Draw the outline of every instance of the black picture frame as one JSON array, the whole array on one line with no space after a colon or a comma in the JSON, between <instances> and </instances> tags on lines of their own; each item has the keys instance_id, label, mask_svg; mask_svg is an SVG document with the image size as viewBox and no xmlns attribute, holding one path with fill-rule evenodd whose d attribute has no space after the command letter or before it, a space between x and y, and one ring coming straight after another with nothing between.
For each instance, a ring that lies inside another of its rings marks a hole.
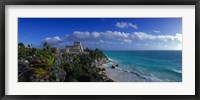
<instances>
[{"instance_id":1,"label":"black picture frame","mask_svg":"<svg viewBox=\"0 0 200 100\"><path fill-rule=\"evenodd\" d=\"M0 62L1 66L0 67L0 98L3 100L30 100L28 99L35 100L44 100L48 99L53 100L62 100L66 99L69 100L94 100L92 99L101 100L109 100L113 99L118 100L134 100L132 99L139 100L161 100L159 99L166 100L199 100L200 98L200 91L199 86L200 82L200 69L199 62L198 60L200 56L199 53L200 48L199 44L200 40L200 0L1 0L0 5L1 8L0 13ZM133 95L131 96L121 95L115 96L117 95L87 95L83 96L79 95L74 96L70 95L63 96L55 95L5 95L5 43L5 6L7 5L195 5L195 95Z\"/></svg>"}]
</instances>

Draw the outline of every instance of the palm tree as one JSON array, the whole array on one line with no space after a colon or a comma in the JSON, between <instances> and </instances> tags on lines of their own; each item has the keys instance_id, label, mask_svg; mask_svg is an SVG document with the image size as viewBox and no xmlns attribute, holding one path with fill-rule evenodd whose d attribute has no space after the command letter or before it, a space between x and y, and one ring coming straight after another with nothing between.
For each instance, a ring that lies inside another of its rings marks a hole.
<instances>
[{"instance_id":1,"label":"palm tree","mask_svg":"<svg viewBox=\"0 0 200 100\"><path fill-rule=\"evenodd\" d=\"M44 42L43 46L45 47L49 44L47 42Z\"/></svg>"},{"instance_id":2,"label":"palm tree","mask_svg":"<svg viewBox=\"0 0 200 100\"><path fill-rule=\"evenodd\" d=\"M25 45L24 44L20 42L19 44L18 42L18 46L22 48L25 48Z\"/></svg>"},{"instance_id":3,"label":"palm tree","mask_svg":"<svg viewBox=\"0 0 200 100\"><path fill-rule=\"evenodd\" d=\"M28 48L30 48L30 44L28 44Z\"/></svg>"}]
</instances>

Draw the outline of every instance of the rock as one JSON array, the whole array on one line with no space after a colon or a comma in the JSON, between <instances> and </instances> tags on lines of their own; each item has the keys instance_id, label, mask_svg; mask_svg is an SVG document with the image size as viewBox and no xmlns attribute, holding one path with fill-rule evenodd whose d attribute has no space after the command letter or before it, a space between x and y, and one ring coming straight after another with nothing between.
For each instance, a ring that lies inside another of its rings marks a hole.
<instances>
[{"instance_id":1,"label":"rock","mask_svg":"<svg viewBox=\"0 0 200 100\"><path fill-rule=\"evenodd\" d=\"M109 79L104 82L113 82L113 80Z\"/></svg>"},{"instance_id":2,"label":"rock","mask_svg":"<svg viewBox=\"0 0 200 100\"><path fill-rule=\"evenodd\" d=\"M28 66L29 68L29 61L27 60L19 60L18 63L18 74L25 72L27 69Z\"/></svg>"},{"instance_id":3,"label":"rock","mask_svg":"<svg viewBox=\"0 0 200 100\"><path fill-rule=\"evenodd\" d=\"M115 67L116 66L112 66L110 67L114 69Z\"/></svg>"},{"instance_id":4,"label":"rock","mask_svg":"<svg viewBox=\"0 0 200 100\"><path fill-rule=\"evenodd\" d=\"M81 75L83 76L80 76L76 79L80 82L91 82L92 81L90 77L85 75Z\"/></svg>"},{"instance_id":5,"label":"rock","mask_svg":"<svg viewBox=\"0 0 200 100\"><path fill-rule=\"evenodd\" d=\"M32 56L28 56L27 58L32 59L33 57Z\"/></svg>"},{"instance_id":6,"label":"rock","mask_svg":"<svg viewBox=\"0 0 200 100\"><path fill-rule=\"evenodd\" d=\"M102 67L102 71L105 71L107 69L103 68Z\"/></svg>"},{"instance_id":7,"label":"rock","mask_svg":"<svg viewBox=\"0 0 200 100\"><path fill-rule=\"evenodd\" d=\"M96 63L98 63L98 60L96 59L93 61Z\"/></svg>"},{"instance_id":8,"label":"rock","mask_svg":"<svg viewBox=\"0 0 200 100\"><path fill-rule=\"evenodd\" d=\"M57 77L60 81L63 81L61 82L65 81L66 73L63 69L59 69L61 70L58 70L58 74Z\"/></svg>"},{"instance_id":9,"label":"rock","mask_svg":"<svg viewBox=\"0 0 200 100\"><path fill-rule=\"evenodd\" d=\"M25 60L24 63L29 64L29 61L27 60Z\"/></svg>"},{"instance_id":10,"label":"rock","mask_svg":"<svg viewBox=\"0 0 200 100\"><path fill-rule=\"evenodd\" d=\"M124 72L129 72L126 70L124 70Z\"/></svg>"},{"instance_id":11,"label":"rock","mask_svg":"<svg viewBox=\"0 0 200 100\"><path fill-rule=\"evenodd\" d=\"M44 81L47 82L51 82L48 80Z\"/></svg>"},{"instance_id":12,"label":"rock","mask_svg":"<svg viewBox=\"0 0 200 100\"><path fill-rule=\"evenodd\" d=\"M30 77L34 75L29 71L27 71L23 72L23 73L19 75L18 80L20 82L28 82L33 80L30 80Z\"/></svg>"},{"instance_id":13,"label":"rock","mask_svg":"<svg viewBox=\"0 0 200 100\"><path fill-rule=\"evenodd\" d=\"M101 70L100 72L98 72L99 75L103 74Z\"/></svg>"},{"instance_id":14,"label":"rock","mask_svg":"<svg viewBox=\"0 0 200 100\"><path fill-rule=\"evenodd\" d=\"M18 63L18 73L20 73L24 71L27 66L28 68L28 64L24 63Z\"/></svg>"},{"instance_id":15,"label":"rock","mask_svg":"<svg viewBox=\"0 0 200 100\"><path fill-rule=\"evenodd\" d=\"M118 64L115 66L120 66Z\"/></svg>"},{"instance_id":16,"label":"rock","mask_svg":"<svg viewBox=\"0 0 200 100\"><path fill-rule=\"evenodd\" d=\"M78 82L78 80L76 79L72 79L72 82Z\"/></svg>"},{"instance_id":17,"label":"rock","mask_svg":"<svg viewBox=\"0 0 200 100\"><path fill-rule=\"evenodd\" d=\"M66 75L67 74L64 70L60 68L57 68L53 70L50 77L50 81L62 82L65 81Z\"/></svg>"},{"instance_id":18,"label":"rock","mask_svg":"<svg viewBox=\"0 0 200 100\"><path fill-rule=\"evenodd\" d=\"M58 71L52 71L50 75L50 81L55 81L56 79L56 72Z\"/></svg>"}]
</instances>

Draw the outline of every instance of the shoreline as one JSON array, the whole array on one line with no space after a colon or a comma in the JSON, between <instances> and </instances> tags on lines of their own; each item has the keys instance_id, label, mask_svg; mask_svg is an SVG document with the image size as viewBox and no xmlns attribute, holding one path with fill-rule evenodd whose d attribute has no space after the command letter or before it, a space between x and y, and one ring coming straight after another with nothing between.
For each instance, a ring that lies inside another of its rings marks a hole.
<instances>
[{"instance_id":1,"label":"shoreline","mask_svg":"<svg viewBox=\"0 0 200 100\"><path fill-rule=\"evenodd\" d=\"M106 56L107 58L106 62L97 67L101 69L105 69L105 72L104 72L106 76L112 80L114 81L112 82L156 82L156 81L155 79L154 81L145 77L144 77L137 73L129 70L125 70L125 69L118 67L120 66L124 66L121 64L116 62L112 59ZM157 80L157 81L161 81L162 80Z\"/></svg>"},{"instance_id":2,"label":"shoreline","mask_svg":"<svg viewBox=\"0 0 200 100\"><path fill-rule=\"evenodd\" d=\"M147 81L145 78L142 78L137 74L133 72L128 71L123 69L121 69L117 66L119 66L118 62L117 64L108 64L113 61L109 60L108 61L100 66L98 66L98 68L103 69L105 69L105 75L112 80L114 81L112 82L143 82ZM116 66L113 68L111 67ZM151 82L153 81L148 81L150 82Z\"/></svg>"},{"instance_id":3,"label":"shoreline","mask_svg":"<svg viewBox=\"0 0 200 100\"><path fill-rule=\"evenodd\" d=\"M104 70L105 69L105 71L100 71L103 73L104 73L105 76L110 79L114 82L120 82L118 81L111 76L109 74L106 69L102 66L104 65L99 65L101 66L97 66L97 68L101 68L99 69ZM104 64L106 64L105 62Z\"/></svg>"},{"instance_id":4,"label":"shoreline","mask_svg":"<svg viewBox=\"0 0 200 100\"><path fill-rule=\"evenodd\" d=\"M155 52L148 51L142 52L144 51L138 52L132 51L128 52L124 51L105 51L103 52L109 60L100 67L107 69L106 70L106 75L111 78L120 82L181 82L182 80L181 57L181 56L180 52L167 52L169 51ZM174 56L176 56L179 58L174 58ZM152 54L156 54L153 57ZM164 58L167 57L169 58Z\"/></svg>"},{"instance_id":5,"label":"shoreline","mask_svg":"<svg viewBox=\"0 0 200 100\"><path fill-rule=\"evenodd\" d=\"M148 76L148 74L145 75L144 73L144 75L139 73L136 71L125 70L125 69L118 67L120 66L124 66L119 63L114 62L114 60L110 59L108 59L108 61L100 66L98 66L98 68L105 69L105 75L112 80L114 81L112 82L180 82L178 81L162 80L154 76ZM113 68L111 67L116 66Z\"/></svg>"}]
</instances>

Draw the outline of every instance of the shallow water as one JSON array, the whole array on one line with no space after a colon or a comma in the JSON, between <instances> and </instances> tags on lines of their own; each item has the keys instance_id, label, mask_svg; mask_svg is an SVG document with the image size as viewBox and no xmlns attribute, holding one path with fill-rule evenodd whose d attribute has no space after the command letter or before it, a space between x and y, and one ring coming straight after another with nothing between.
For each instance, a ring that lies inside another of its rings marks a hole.
<instances>
[{"instance_id":1,"label":"shallow water","mask_svg":"<svg viewBox=\"0 0 200 100\"><path fill-rule=\"evenodd\" d=\"M106 68L107 74L114 79L118 81L127 82L131 81L138 82L181 82L182 80L182 51L104 51L104 53L110 60L110 61L102 66L102 67ZM114 65L115 69L109 68Z\"/></svg>"}]
</instances>

